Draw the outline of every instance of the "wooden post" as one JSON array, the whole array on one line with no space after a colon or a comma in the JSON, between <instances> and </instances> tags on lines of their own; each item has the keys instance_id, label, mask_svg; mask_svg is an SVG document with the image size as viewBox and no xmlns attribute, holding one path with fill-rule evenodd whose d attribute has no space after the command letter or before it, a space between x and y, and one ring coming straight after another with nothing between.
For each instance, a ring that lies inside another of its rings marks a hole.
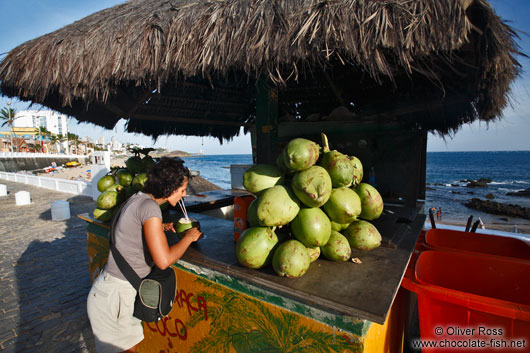
<instances>
[{"instance_id":1,"label":"wooden post","mask_svg":"<svg viewBox=\"0 0 530 353\"><path fill-rule=\"evenodd\" d=\"M275 164L276 156L278 152L278 88L271 85L266 79L259 79L257 83L256 106L256 162L260 163Z\"/></svg>"}]
</instances>

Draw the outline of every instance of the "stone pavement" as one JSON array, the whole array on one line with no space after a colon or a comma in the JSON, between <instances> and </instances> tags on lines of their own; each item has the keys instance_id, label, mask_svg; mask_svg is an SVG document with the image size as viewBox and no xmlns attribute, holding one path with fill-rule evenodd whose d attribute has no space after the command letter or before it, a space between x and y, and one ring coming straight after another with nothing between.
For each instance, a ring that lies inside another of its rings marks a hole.
<instances>
[{"instance_id":1,"label":"stone pavement","mask_svg":"<svg viewBox=\"0 0 530 353\"><path fill-rule=\"evenodd\" d=\"M93 338L86 312L86 299L91 285L90 282L86 244L86 222L78 218L77 214L91 212L95 206L95 202L89 197L57 192L0 179L0 184L6 184L9 195L0 198L0 352L95 352ZM70 202L71 218L65 221L51 221L51 203L57 200L66 200ZM17 206L15 202L15 193L22 190L30 192L32 201L31 205Z\"/></svg>"}]
</instances>

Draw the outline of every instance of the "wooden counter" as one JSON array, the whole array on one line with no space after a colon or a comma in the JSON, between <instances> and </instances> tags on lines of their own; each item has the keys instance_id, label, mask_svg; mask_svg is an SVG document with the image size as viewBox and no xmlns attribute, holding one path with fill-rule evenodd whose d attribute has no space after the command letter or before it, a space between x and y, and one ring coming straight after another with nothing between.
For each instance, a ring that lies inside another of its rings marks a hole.
<instances>
[{"instance_id":1,"label":"wooden counter","mask_svg":"<svg viewBox=\"0 0 530 353\"><path fill-rule=\"evenodd\" d=\"M190 247L186 253L173 267L177 276L178 290L172 312L158 323L144 323L144 340L137 350L144 353L170 352L178 345L179 351L202 352L206 343L214 351L221 351L229 346L238 351L260 351L268 349L272 343L280 351L286 351L301 344L314 344L315 351L346 352L356 353L389 351L400 352L403 345L404 329L410 309L408 295L398 288L425 218L414 209L386 204L384 215L374 223L383 236L383 245L379 248L365 252L354 250L352 254L363 262L358 265L350 261L339 263L318 258L303 277L292 279L277 276L270 267L259 270L246 269L237 263L233 238L233 221L216 218L191 211L189 215L199 219L205 236ZM97 221L87 214L78 216L87 221L87 245L90 275L92 282L104 267L109 252L108 241L109 224ZM206 210L232 202L235 195L230 190L186 200L187 209ZM165 222L181 217L174 209L165 213ZM178 242L176 234L167 232L169 243Z\"/></svg>"},{"instance_id":2,"label":"wooden counter","mask_svg":"<svg viewBox=\"0 0 530 353\"><path fill-rule=\"evenodd\" d=\"M334 314L351 316L383 324L389 311L398 289L414 246L425 221L425 215L419 215L414 209L389 205L380 219L373 222L383 237L383 246L371 251L352 250L352 256L360 259L363 264L356 264L350 261L344 262L333 262L321 258L312 263L305 275L299 278L286 278L277 276L270 266L264 269L256 270L246 268L238 264L235 254L235 245L233 239L233 222L194 213L189 215L201 221L201 229L205 234L204 238L193 244L180 261L186 268L186 263L225 274L298 301ZM175 235L167 234L170 242L178 241Z\"/></svg>"},{"instance_id":3,"label":"wooden counter","mask_svg":"<svg viewBox=\"0 0 530 353\"><path fill-rule=\"evenodd\" d=\"M418 236L423 226L426 217L415 209L399 205L386 204L383 215L377 220L372 222L379 230L383 238L382 247L369 251L352 250L352 257L361 259L362 263L357 265L351 261L343 262L335 262L320 258L311 264L305 275L299 278L286 278L277 276L270 266L264 269L256 270L245 268L237 262L233 237L233 222L190 211L190 216L199 220L205 237L193 244L178 263L186 268L197 266L194 272L201 272L202 268L228 276L232 276L247 283L333 314L359 318L383 324L395 297ZM202 211L232 204L234 197L246 193L242 191L220 190L205 193L202 195L188 196L185 200L188 209ZM108 229L108 224L98 222L85 213L79 217ZM174 210L170 210L167 221L174 220L181 216ZM172 233L167 233L169 243L178 242L177 236Z\"/></svg>"}]
</instances>

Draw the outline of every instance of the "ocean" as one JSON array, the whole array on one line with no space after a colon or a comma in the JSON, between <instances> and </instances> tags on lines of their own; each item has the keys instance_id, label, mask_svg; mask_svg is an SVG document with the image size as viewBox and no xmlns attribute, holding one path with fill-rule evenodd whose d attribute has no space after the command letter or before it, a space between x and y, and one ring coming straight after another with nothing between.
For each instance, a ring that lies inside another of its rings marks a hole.
<instances>
[{"instance_id":1,"label":"ocean","mask_svg":"<svg viewBox=\"0 0 530 353\"><path fill-rule=\"evenodd\" d=\"M486 195L491 193L494 197L493 201L530 207L530 197L507 196L506 193L513 192L530 188L530 151L504 151L500 152L427 152L426 179L427 187L425 205L427 209L433 207L442 209L442 219L448 219L465 223L471 214L475 220L479 217L486 223L511 224L530 224L529 220L512 219L497 215L488 214L465 207L463 203L475 197L484 200ZM230 165L235 164L252 164L252 157L249 153L241 155L208 155L197 157L184 157L185 163L191 170L198 170L201 176L213 183L225 189L231 188ZM476 180L480 178L488 178L493 181L485 188L468 188L466 180Z\"/></svg>"}]
</instances>

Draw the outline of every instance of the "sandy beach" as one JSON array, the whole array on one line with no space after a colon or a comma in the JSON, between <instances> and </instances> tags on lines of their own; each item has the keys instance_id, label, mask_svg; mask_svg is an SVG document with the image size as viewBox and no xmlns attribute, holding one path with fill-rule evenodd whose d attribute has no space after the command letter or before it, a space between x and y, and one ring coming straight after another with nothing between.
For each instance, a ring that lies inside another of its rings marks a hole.
<instances>
[{"instance_id":1,"label":"sandy beach","mask_svg":"<svg viewBox=\"0 0 530 353\"><path fill-rule=\"evenodd\" d=\"M80 166L74 167L58 167L57 170L49 173L39 173L36 175L48 177L59 178L69 180L75 180L86 181L90 182L92 178L91 173L92 164L81 164ZM111 161L111 167L119 166L120 167L125 167L125 158L113 158Z\"/></svg>"}]
</instances>

